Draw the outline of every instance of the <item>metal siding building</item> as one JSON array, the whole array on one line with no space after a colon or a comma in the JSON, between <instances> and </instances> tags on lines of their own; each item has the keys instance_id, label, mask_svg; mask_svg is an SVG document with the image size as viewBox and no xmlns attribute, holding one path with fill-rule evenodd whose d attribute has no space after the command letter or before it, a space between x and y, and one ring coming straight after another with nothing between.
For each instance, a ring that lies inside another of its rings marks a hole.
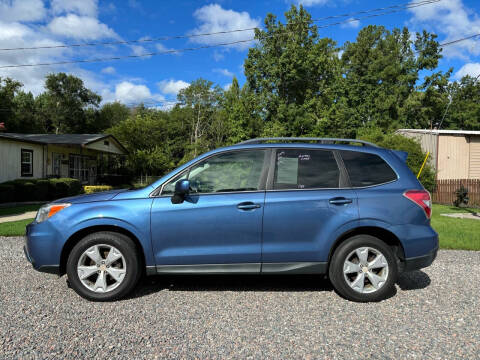
<instances>
[{"instance_id":1,"label":"metal siding building","mask_svg":"<svg viewBox=\"0 0 480 360\"><path fill-rule=\"evenodd\" d=\"M420 143L424 151L430 151L429 163L437 170L437 179L441 180L448 179L480 179L480 131L446 130L401 129L396 132L408 137L417 139Z\"/></svg>"}]
</instances>

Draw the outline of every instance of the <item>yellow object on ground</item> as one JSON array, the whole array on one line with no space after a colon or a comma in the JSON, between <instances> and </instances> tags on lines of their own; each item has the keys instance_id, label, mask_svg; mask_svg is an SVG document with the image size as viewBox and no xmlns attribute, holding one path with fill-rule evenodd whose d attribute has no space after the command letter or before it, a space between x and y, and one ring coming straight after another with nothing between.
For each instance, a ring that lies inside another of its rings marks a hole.
<instances>
[{"instance_id":1,"label":"yellow object on ground","mask_svg":"<svg viewBox=\"0 0 480 360\"><path fill-rule=\"evenodd\" d=\"M86 194L90 194L91 193L105 191L112 190L113 188L112 186L106 185L94 185L96 186L90 185L92 186L84 186L83 189Z\"/></svg>"}]
</instances>

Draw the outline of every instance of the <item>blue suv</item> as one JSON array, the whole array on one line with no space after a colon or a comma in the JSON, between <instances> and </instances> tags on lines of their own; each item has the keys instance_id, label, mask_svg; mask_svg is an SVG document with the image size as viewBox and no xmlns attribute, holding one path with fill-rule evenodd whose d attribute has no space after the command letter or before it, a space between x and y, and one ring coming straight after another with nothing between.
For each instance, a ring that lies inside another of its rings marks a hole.
<instances>
[{"instance_id":1,"label":"blue suv","mask_svg":"<svg viewBox=\"0 0 480 360\"><path fill-rule=\"evenodd\" d=\"M25 254L36 270L62 275L66 273L71 287L84 298L99 301L119 299L129 293L144 274L327 274L338 294L353 301L365 302L383 300L393 289L399 273L429 266L436 257L439 237L430 225L431 205L430 196L406 165L407 153L377 147L373 144L357 140L310 138L262 138L215 150L202 155L168 174L150 186L135 190L118 190L60 199L44 206L38 212L35 221L27 226Z\"/></svg>"}]
</instances>

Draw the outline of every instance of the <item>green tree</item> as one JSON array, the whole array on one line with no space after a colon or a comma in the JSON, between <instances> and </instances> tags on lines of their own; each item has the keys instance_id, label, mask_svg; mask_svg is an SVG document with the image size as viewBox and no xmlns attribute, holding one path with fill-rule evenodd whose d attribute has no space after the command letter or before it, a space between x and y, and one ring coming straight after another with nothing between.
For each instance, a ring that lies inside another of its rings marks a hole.
<instances>
[{"instance_id":1,"label":"green tree","mask_svg":"<svg viewBox=\"0 0 480 360\"><path fill-rule=\"evenodd\" d=\"M55 133L78 133L87 132L88 128L86 112L86 107L98 107L101 100L100 96L85 87L83 82L80 78L62 73L47 75L45 83L46 93L49 115L51 117L53 129Z\"/></svg>"},{"instance_id":2,"label":"green tree","mask_svg":"<svg viewBox=\"0 0 480 360\"><path fill-rule=\"evenodd\" d=\"M449 84L449 91L451 99L451 103L445 116L442 128L469 130L480 130L480 85L478 79L466 76L456 82Z\"/></svg>"},{"instance_id":3,"label":"green tree","mask_svg":"<svg viewBox=\"0 0 480 360\"><path fill-rule=\"evenodd\" d=\"M189 151L186 155L185 161L195 157L201 152L209 149L209 144L212 140L212 135L217 135L214 131L224 131L222 126L216 123L213 129L212 124L217 121L216 112L218 108L219 101L222 95L222 90L217 86L213 87L213 83L201 78L194 81L186 88L181 90L177 96L178 100L185 110L184 113L190 126L189 136L190 142L189 147Z\"/></svg>"},{"instance_id":4,"label":"green tree","mask_svg":"<svg viewBox=\"0 0 480 360\"><path fill-rule=\"evenodd\" d=\"M22 85L21 83L10 78L0 78L0 122L4 123L7 130L11 132L17 131L18 127L18 124L15 118L15 112L16 106L15 101L15 97L21 89Z\"/></svg>"},{"instance_id":5,"label":"green tree","mask_svg":"<svg viewBox=\"0 0 480 360\"><path fill-rule=\"evenodd\" d=\"M301 5L298 9L293 5L290 10L285 13L286 24L282 24L274 15L268 14L264 22L266 30L255 30L255 37L258 41L256 46L250 49L244 65L245 73L249 87L258 98L259 111L266 122L266 132L278 128L284 129L285 135L304 135L319 132L316 128L319 120L335 100L337 86L341 76L339 65L338 50L334 41L328 38L320 38L317 27L313 22L311 16Z\"/></svg>"},{"instance_id":6,"label":"green tree","mask_svg":"<svg viewBox=\"0 0 480 360\"><path fill-rule=\"evenodd\" d=\"M436 115L434 111L425 111L425 108L439 92L437 86L442 83L445 85L449 75L438 72L426 77L423 82L419 82L419 73L424 70L431 71L435 70L441 57L440 50L435 40L436 36L425 32L416 34L416 38L413 42L408 28L389 30L382 26L369 25L360 31L355 42L347 42L344 46L344 51L342 55L342 69L344 73L345 107L350 110L344 112L350 121L357 127L370 125L377 126L385 130L393 129L418 122L417 116L420 112L424 113L422 125L430 118Z\"/></svg>"},{"instance_id":7,"label":"green tree","mask_svg":"<svg viewBox=\"0 0 480 360\"><path fill-rule=\"evenodd\" d=\"M36 101L31 92L27 93L20 91L15 97L14 101L15 109L14 115L15 119L14 119L16 126L15 132L24 133L42 133L46 132L40 121L38 115L37 117Z\"/></svg>"}]
</instances>

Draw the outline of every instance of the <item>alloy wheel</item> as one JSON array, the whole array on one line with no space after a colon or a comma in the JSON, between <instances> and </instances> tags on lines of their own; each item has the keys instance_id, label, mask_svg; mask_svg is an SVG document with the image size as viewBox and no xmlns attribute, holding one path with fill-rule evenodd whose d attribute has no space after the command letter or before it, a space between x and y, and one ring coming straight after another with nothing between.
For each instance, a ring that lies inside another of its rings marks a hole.
<instances>
[{"instance_id":1,"label":"alloy wheel","mask_svg":"<svg viewBox=\"0 0 480 360\"><path fill-rule=\"evenodd\" d=\"M99 244L90 247L83 252L79 259L77 266L77 271L78 277L83 285L88 289L94 292L100 293L104 293L112 291L118 287L124 280L126 273L126 263L124 255L116 248L110 245L104 244Z\"/></svg>"},{"instance_id":2,"label":"alloy wheel","mask_svg":"<svg viewBox=\"0 0 480 360\"><path fill-rule=\"evenodd\" d=\"M372 293L378 290L386 283L389 272L389 267L387 259L381 252L374 248L370 247L361 247L352 251L346 258L344 262L343 271L345 280L350 287L357 292L364 294L368 293Z\"/></svg>"}]
</instances>

